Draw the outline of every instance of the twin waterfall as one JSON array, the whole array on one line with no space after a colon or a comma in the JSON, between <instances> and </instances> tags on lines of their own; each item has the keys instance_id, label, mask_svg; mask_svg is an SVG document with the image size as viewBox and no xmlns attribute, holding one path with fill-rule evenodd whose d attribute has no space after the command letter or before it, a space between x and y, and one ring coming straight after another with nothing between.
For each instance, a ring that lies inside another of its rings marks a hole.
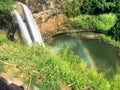
<instances>
[{"instance_id":1,"label":"twin waterfall","mask_svg":"<svg viewBox=\"0 0 120 90\"><path fill-rule=\"evenodd\" d=\"M33 17L31 12L25 4L21 4L22 6L23 11L25 18L25 23L17 11L14 9L14 13L17 21L20 28L20 30L24 38L28 45L29 45L33 42L36 42L40 45L44 47L45 46L42 40L42 35L41 37L40 31Z\"/></svg>"}]
</instances>

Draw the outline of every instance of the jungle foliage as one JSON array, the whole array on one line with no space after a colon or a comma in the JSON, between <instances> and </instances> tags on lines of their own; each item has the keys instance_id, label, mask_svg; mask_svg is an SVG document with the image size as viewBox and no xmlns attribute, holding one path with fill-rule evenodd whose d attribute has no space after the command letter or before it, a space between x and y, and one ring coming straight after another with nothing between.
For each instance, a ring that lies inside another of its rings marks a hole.
<instances>
[{"instance_id":1,"label":"jungle foliage","mask_svg":"<svg viewBox=\"0 0 120 90\"><path fill-rule=\"evenodd\" d=\"M103 14L97 15L80 15L74 18L76 19L73 20L74 26L74 27L79 28L81 28L88 31L100 32L105 34L106 33L114 26L117 20L117 18L115 14L111 13L107 14Z\"/></svg>"},{"instance_id":2,"label":"jungle foliage","mask_svg":"<svg viewBox=\"0 0 120 90\"><path fill-rule=\"evenodd\" d=\"M113 39L117 41L120 41L120 12L118 13L117 14L117 19L118 17L116 24L115 24L113 28L112 26L112 29L107 33L111 36L112 36Z\"/></svg>"},{"instance_id":3,"label":"jungle foliage","mask_svg":"<svg viewBox=\"0 0 120 90\"><path fill-rule=\"evenodd\" d=\"M113 25L110 29L109 27L110 32L106 34L112 36L112 38L116 40L116 41L120 41L120 31L119 26L120 28L120 22L119 24L120 20L120 0L72 0L72 1L62 5L61 4L62 8L62 12L63 10L65 14L69 17L75 17L80 15L80 14L84 15L82 16L85 17L84 14L87 15L85 14L90 15L95 15L112 13L116 14L117 18L117 20L114 25L114 27ZM95 23L97 23L101 22L98 20L96 21L99 21ZM106 22L104 23L107 23L107 21L105 20ZM101 15L103 16L105 15Z\"/></svg>"},{"instance_id":4,"label":"jungle foliage","mask_svg":"<svg viewBox=\"0 0 120 90\"><path fill-rule=\"evenodd\" d=\"M8 22L6 21L8 21L10 16L10 12L12 9L12 5L13 5L15 0L0 0L0 23L1 25L0 26L2 26Z\"/></svg>"}]
</instances>

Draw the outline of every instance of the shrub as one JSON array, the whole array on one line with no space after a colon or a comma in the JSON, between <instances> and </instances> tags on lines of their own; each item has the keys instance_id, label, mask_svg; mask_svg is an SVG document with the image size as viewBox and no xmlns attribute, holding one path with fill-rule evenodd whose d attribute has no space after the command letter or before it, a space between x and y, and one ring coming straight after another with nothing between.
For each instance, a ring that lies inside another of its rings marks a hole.
<instances>
[{"instance_id":1,"label":"shrub","mask_svg":"<svg viewBox=\"0 0 120 90\"><path fill-rule=\"evenodd\" d=\"M95 24L95 26L98 30L102 30L107 31L111 29L111 27L113 27L115 25L117 18L115 14L111 13L107 14L98 15L96 18L96 21L94 22Z\"/></svg>"},{"instance_id":2,"label":"shrub","mask_svg":"<svg viewBox=\"0 0 120 90\"><path fill-rule=\"evenodd\" d=\"M115 14L111 13L107 14L103 14L95 16L96 15L85 15L76 17L73 22L75 26L80 27L86 30L97 31L104 33L110 30L112 26L113 27L115 25L117 18Z\"/></svg>"},{"instance_id":3,"label":"shrub","mask_svg":"<svg viewBox=\"0 0 120 90\"><path fill-rule=\"evenodd\" d=\"M111 81L111 90L119 90L120 86L120 75L118 74L114 76L114 80Z\"/></svg>"},{"instance_id":4,"label":"shrub","mask_svg":"<svg viewBox=\"0 0 120 90\"><path fill-rule=\"evenodd\" d=\"M81 16L83 15L81 15L77 17L73 20L74 26L74 27L81 28L88 31L88 30L92 30L90 31L95 30L95 28L93 24L93 18L92 17L94 16L86 15Z\"/></svg>"}]
</instances>

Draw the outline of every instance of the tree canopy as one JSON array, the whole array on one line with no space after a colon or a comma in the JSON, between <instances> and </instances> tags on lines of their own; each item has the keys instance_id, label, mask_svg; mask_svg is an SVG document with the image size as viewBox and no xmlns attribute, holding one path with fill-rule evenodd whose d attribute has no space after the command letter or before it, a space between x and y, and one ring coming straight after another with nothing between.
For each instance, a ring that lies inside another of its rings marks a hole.
<instances>
[{"instance_id":1,"label":"tree canopy","mask_svg":"<svg viewBox=\"0 0 120 90\"><path fill-rule=\"evenodd\" d=\"M6 18L9 16L9 13L12 9L12 5L14 4L14 0L0 0L0 24L2 24L6 22Z\"/></svg>"}]
</instances>

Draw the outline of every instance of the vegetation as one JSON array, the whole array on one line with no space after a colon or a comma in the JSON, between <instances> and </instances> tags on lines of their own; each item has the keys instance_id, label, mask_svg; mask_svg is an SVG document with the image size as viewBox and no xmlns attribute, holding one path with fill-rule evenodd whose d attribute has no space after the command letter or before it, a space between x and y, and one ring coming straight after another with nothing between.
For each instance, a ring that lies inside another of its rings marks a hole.
<instances>
[{"instance_id":1,"label":"vegetation","mask_svg":"<svg viewBox=\"0 0 120 90\"><path fill-rule=\"evenodd\" d=\"M119 86L120 82L118 82L120 79L119 75L117 75L113 78L115 79L111 82L111 90L119 90L120 86L120 84Z\"/></svg>"},{"instance_id":2,"label":"vegetation","mask_svg":"<svg viewBox=\"0 0 120 90\"><path fill-rule=\"evenodd\" d=\"M120 28L119 30L120 24L120 1L118 0L101 0L103 1L99 0L72 0L72 2L69 2L65 4L62 4L62 9L63 7L62 12L63 10L65 14L69 17L75 17L81 15L82 15L82 18L84 17L85 20L81 20L81 19L77 20L77 25L81 27L79 28L88 29L99 29L95 32L99 32L97 31L100 30L100 32L105 33L108 35L112 36L113 39L117 41L120 41ZM115 23L111 23L112 19L110 22L109 18L112 17L114 22ZM116 19L114 17L116 14L117 18L117 22ZM109 29L109 33L106 33L106 30L108 31ZM109 13L113 13L114 14L109 14ZM95 21L95 26L94 24Z\"/></svg>"},{"instance_id":3,"label":"vegetation","mask_svg":"<svg viewBox=\"0 0 120 90\"><path fill-rule=\"evenodd\" d=\"M72 0L71 2L67 1L69 2L65 2L61 4L61 6L62 12L63 12L69 17L74 17L80 15L80 6L82 2L82 0Z\"/></svg>"},{"instance_id":4,"label":"vegetation","mask_svg":"<svg viewBox=\"0 0 120 90\"><path fill-rule=\"evenodd\" d=\"M119 90L120 86L120 74L115 75L111 80L107 80L104 76L103 74L99 73L95 70L88 68L87 67L86 62L81 58L75 55L72 51L68 51L66 46L64 46L60 52L56 53L51 53L51 51L49 47L44 48L39 46L35 43L29 47L21 44L14 44L16 43L10 41L4 37L4 36L0 35L0 72L5 72L6 74L8 70L12 68L16 68L15 69L11 76L18 77L22 76L23 81L31 86L35 85L39 87L41 89L54 90L58 90L62 87L67 87L73 90L91 89L94 90ZM61 8L62 12L66 14L69 17L76 17L73 21L75 27L79 29L85 29L87 33L87 31L91 31L103 33L99 35L105 40L110 41L110 43L120 48L120 4L119 0L71 0L73 1L65 0L60 0L61 2ZM4 25L8 19L9 21L10 10L12 9L12 5L14 2L14 0L1 0L0 3L0 26ZM9 68L3 67L7 63L10 65ZM112 36L114 40L111 39ZM105 35L109 35L109 37L107 36Z\"/></svg>"},{"instance_id":5,"label":"vegetation","mask_svg":"<svg viewBox=\"0 0 120 90\"><path fill-rule=\"evenodd\" d=\"M20 77L21 73L24 78L25 83L30 83L30 85L37 85L39 88L53 90L57 90L61 88L61 86L65 86L64 85L70 88L77 90L85 88L89 88L97 90L110 90L110 82L109 82L105 79L104 79L102 75L97 73L95 70L89 69L86 68L86 64L83 60L76 56L71 52L67 52L69 51L65 48L67 47L63 47L63 50L56 54L55 53L51 53L49 48L45 48L38 46L35 43L33 46L29 47L22 45L17 45L10 41L0 35L0 49L1 47L0 56L0 60L6 62L8 62L15 66L16 69L13 74L14 77ZM119 83L117 82L113 83L112 84L113 88L115 88L120 87L115 83ZM4 71L7 73L7 70Z\"/></svg>"},{"instance_id":6,"label":"vegetation","mask_svg":"<svg viewBox=\"0 0 120 90\"><path fill-rule=\"evenodd\" d=\"M50 52L50 48L44 48L34 44L30 47L23 45L18 45L10 41L1 35L0 36L0 61L3 66L4 63L2 62L6 62L10 64L10 65L7 69L5 68L4 67L4 72L8 73L6 72L12 67L16 69L14 69L15 71L9 76L18 77L23 76L24 83L26 83L30 85L31 86L35 85L39 87L40 89L53 90L59 90L62 86L71 88L75 90L81 90L86 88L98 90L117 90L120 88L119 83L120 78L119 80L120 75L119 74L115 76L114 80L109 81L104 78L102 74L97 73L95 69L88 69L85 61L77 56L76 57L72 51L68 51L66 46L63 47L62 51L59 52L55 54ZM0 70L2 70L3 68L1 65Z\"/></svg>"},{"instance_id":7,"label":"vegetation","mask_svg":"<svg viewBox=\"0 0 120 90\"><path fill-rule=\"evenodd\" d=\"M112 9L116 7L116 0L101 0L103 1L99 0L84 0L82 6L80 8L81 13L86 14L96 14L107 13L112 12Z\"/></svg>"},{"instance_id":8,"label":"vegetation","mask_svg":"<svg viewBox=\"0 0 120 90\"><path fill-rule=\"evenodd\" d=\"M103 1L99 0L84 0L84 1L81 7L80 8L81 13L86 14L90 14L95 15L103 13L108 13L112 12L117 15L117 21L115 25L110 29L109 35L112 36L113 39L117 41L120 41L120 28L119 30L120 24L119 25L120 19L120 1L118 0L101 0Z\"/></svg>"},{"instance_id":9,"label":"vegetation","mask_svg":"<svg viewBox=\"0 0 120 90\"><path fill-rule=\"evenodd\" d=\"M103 1L99 0L71 0L73 1L66 3L68 2L64 3L63 3L62 7L65 7L63 8L66 14L67 15L71 17L78 15L77 16L80 14L84 14L95 15L106 13L115 12L113 13L119 12L119 0L101 0ZM75 13L77 10L77 14ZM63 2L62 0L60 1Z\"/></svg>"},{"instance_id":10,"label":"vegetation","mask_svg":"<svg viewBox=\"0 0 120 90\"><path fill-rule=\"evenodd\" d=\"M117 41L120 41L120 15L115 25L114 24L114 28L113 26L108 33L111 37L112 36L113 39Z\"/></svg>"},{"instance_id":11,"label":"vegetation","mask_svg":"<svg viewBox=\"0 0 120 90\"><path fill-rule=\"evenodd\" d=\"M84 16L81 15L77 17L73 20L73 22L75 25L75 27L79 27L89 31L89 30L99 32L105 33L111 29L115 24L117 19L116 15L112 13L108 13L110 14L103 14L95 16L96 15L82 15Z\"/></svg>"},{"instance_id":12,"label":"vegetation","mask_svg":"<svg viewBox=\"0 0 120 90\"><path fill-rule=\"evenodd\" d=\"M116 47L119 47L120 49L120 41L116 42L115 40L111 39L111 36L108 36L104 34L100 34L99 36L105 41L106 41L110 44Z\"/></svg>"},{"instance_id":13,"label":"vegetation","mask_svg":"<svg viewBox=\"0 0 120 90\"><path fill-rule=\"evenodd\" d=\"M1 26L5 25L10 18L10 12L12 9L12 5L14 4L14 0L0 0L0 25L1 23L0 27Z\"/></svg>"}]
</instances>

